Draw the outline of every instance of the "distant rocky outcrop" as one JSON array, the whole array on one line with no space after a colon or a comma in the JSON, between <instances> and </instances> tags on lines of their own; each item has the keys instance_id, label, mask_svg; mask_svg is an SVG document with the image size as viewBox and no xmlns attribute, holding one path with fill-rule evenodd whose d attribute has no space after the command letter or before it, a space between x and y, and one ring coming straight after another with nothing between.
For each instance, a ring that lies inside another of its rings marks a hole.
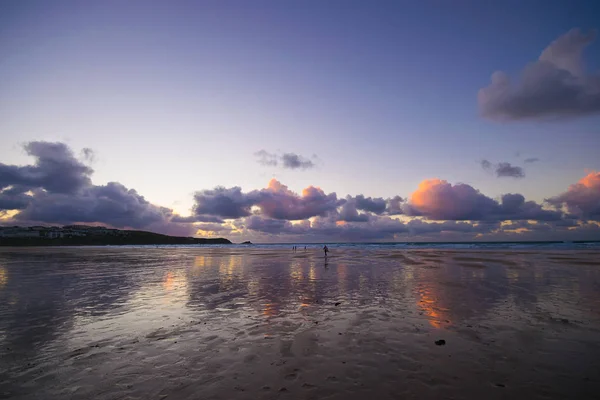
<instances>
[{"instance_id":1,"label":"distant rocky outcrop","mask_svg":"<svg viewBox=\"0 0 600 400\"><path fill-rule=\"evenodd\" d=\"M144 231L111 229L103 227L95 227L80 225L73 225L62 227L45 227L41 226L29 227L0 227L0 246L69 246L92 245L158 245L231 244L230 240L223 238L200 238L171 236Z\"/></svg>"},{"instance_id":2,"label":"distant rocky outcrop","mask_svg":"<svg viewBox=\"0 0 600 400\"><path fill-rule=\"evenodd\" d=\"M245 241L240 244L246 244L250 245L253 244L249 241Z\"/></svg>"}]
</instances>

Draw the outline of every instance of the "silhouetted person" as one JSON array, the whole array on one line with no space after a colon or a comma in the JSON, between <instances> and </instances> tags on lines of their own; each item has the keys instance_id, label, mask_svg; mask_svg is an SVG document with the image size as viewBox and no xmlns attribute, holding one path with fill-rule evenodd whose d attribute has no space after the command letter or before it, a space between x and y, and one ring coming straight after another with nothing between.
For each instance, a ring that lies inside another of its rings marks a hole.
<instances>
[{"instance_id":1,"label":"silhouetted person","mask_svg":"<svg viewBox=\"0 0 600 400\"><path fill-rule=\"evenodd\" d=\"M327 254L329 250L326 244L323 248L325 256L326 258L327 256Z\"/></svg>"}]
</instances>

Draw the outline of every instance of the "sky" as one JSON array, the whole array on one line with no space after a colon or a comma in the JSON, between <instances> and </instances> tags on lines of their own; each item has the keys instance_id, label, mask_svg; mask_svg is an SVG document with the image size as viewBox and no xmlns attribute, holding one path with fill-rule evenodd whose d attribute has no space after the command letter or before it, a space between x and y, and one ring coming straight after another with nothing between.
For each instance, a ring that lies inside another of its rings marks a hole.
<instances>
[{"instance_id":1,"label":"sky","mask_svg":"<svg viewBox=\"0 0 600 400\"><path fill-rule=\"evenodd\" d=\"M194 236L218 236L257 241L553 240L600 239L600 83L599 4L594 1L507 1L495 4L476 1L288 1L21 1L0 4L0 223L7 225L86 223Z\"/></svg>"}]
</instances>

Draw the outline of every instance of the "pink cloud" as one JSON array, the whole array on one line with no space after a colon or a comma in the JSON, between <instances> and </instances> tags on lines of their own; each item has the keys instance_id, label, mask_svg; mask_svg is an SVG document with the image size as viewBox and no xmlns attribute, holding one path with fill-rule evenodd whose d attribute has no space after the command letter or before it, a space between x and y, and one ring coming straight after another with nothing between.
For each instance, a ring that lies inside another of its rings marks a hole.
<instances>
[{"instance_id":1,"label":"pink cloud","mask_svg":"<svg viewBox=\"0 0 600 400\"><path fill-rule=\"evenodd\" d=\"M591 172L574 184L570 185L566 192L546 200L549 203L557 207L565 206L569 212L580 218L595 220L600 220L600 172Z\"/></svg>"}]
</instances>

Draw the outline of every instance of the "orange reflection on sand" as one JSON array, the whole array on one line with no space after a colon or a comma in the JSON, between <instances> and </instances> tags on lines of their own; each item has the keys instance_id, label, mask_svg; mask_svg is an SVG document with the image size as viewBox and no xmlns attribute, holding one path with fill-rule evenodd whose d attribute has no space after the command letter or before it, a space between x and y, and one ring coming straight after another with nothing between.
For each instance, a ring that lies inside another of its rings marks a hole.
<instances>
[{"instance_id":1,"label":"orange reflection on sand","mask_svg":"<svg viewBox=\"0 0 600 400\"><path fill-rule=\"evenodd\" d=\"M314 262L309 266L309 271L308 276L309 274L309 280L311 281L315 281L316 279L316 270Z\"/></svg>"},{"instance_id":2,"label":"orange reflection on sand","mask_svg":"<svg viewBox=\"0 0 600 400\"><path fill-rule=\"evenodd\" d=\"M0 267L0 289L7 284L8 280L8 273L5 267Z\"/></svg>"},{"instance_id":3,"label":"orange reflection on sand","mask_svg":"<svg viewBox=\"0 0 600 400\"><path fill-rule=\"evenodd\" d=\"M275 303L266 303L263 308L263 315L267 317L273 317L277 315L278 311L278 309Z\"/></svg>"},{"instance_id":4,"label":"orange reflection on sand","mask_svg":"<svg viewBox=\"0 0 600 400\"><path fill-rule=\"evenodd\" d=\"M165 304L172 304L180 301L187 295L187 277L180 271L168 271L166 274L162 283L163 293L156 296L157 301L159 301Z\"/></svg>"},{"instance_id":5,"label":"orange reflection on sand","mask_svg":"<svg viewBox=\"0 0 600 400\"><path fill-rule=\"evenodd\" d=\"M170 291L173 290L174 286L174 277L173 273L169 271L167 274L163 283L163 287L166 291Z\"/></svg>"},{"instance_id":6,"label":"orange reflection on sand","mask_svg":"<svg viewBox=\"0 0 600 400\"><path fill-rule=\"evenodd\" d=\"M222 260L219 264L219 273L223 276L230 278L234 275L240 273L241 265L242 265L241 258L237 257L230 256L225 259L227 260Z\"/></svg>"},{"instance_id":7,"label":"orange reflection on sand","mask_svg":"<svg viewBox=\"0 0 600 400\"><path fill-rule=\"evenodd\" d=\"M207 259L205 256L201 255L197 256L196 255L194 266L197 267L202 267L206 266L206 263Z\"/></svg>"},{"instance_id":8,"label":"orange reflection on sand","mask_svg":"<svg viewBox=\"0 0 600 400\"><path fill-rule=\"evenodd\" d=\"M446 324L450 323L447 318L447 316L443 316L441 310L436 305L436 300L435 296L431 293L429 289L419 289L418 294L420 299L418 303L419 308L429 317L428 321L430 325L437 329L443 328L442 320L445 320Z\"/></svg>"},{"instance_id":9,"label":"orange reflection on sand","mask_svg":"<svg viewBox=\"0 0 600 400\"><path fill-rule=\"evenodd\" d=\"M290 276L293 281L295 281L299 282L303 280L304 276L302 268L299 263L295 262L293 262L290 266Z\"/></svg>"}]
</instances>

